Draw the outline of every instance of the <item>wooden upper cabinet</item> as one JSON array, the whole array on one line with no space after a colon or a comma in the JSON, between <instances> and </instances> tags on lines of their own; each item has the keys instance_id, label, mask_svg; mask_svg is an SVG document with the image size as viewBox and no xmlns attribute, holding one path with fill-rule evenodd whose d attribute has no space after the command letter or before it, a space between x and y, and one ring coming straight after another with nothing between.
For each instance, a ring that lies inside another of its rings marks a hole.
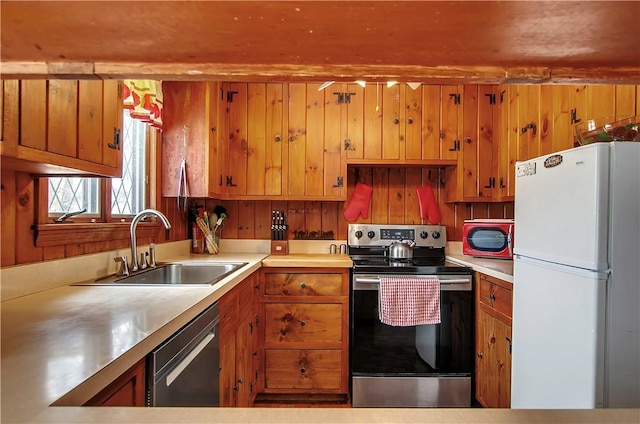
<instances>
[{"instance_id":1,"label":"wooden upper cabinet","mask_svg":"<svg viewBox=\"0 0 640 424\"><path fill-rule=\"evenodd\" d=\"M182 157L186 160L187 185L190 197L210 197L220 193L220 174L217 170L219 165L217 120L220 95L219 82L189 82L163 81L164 109L163 115L164 125L162 148L163 159L162 164L162 195L168 197L178 197Z\"/></svg>"},{"instance_id":2,"label":"wooden upper cabinet","mask_svg":"<svg viewBox=\"0 0 640 424\"><path fill-rule=\"evenodd\" d=\"M357 85L347 91L358 94L362 91L362 100L357 98L354 105L353 95L348 106L348 119L349 125L363 126L362 140L358 139L358 143L350 142L347 151L347 159L349 164L428 165L440 164L447 165L454 164L460 150L459 135L462 123L462 106L461 88L457 86L421 85L414 89L403 83L389 87L384 84L369 84L363 89ZM348 130L353 133L351 126Z\"/></svg>"},{"instance_id":3,"label":"wooden upper cabinet","mask_svg":"<svg viewBox=\"0 0 640 424\"><path fill-rule=\"evenodd\" d=\"M222 180L225 197L237 199L259 196L263 198L279 198L283 196L283 153L285 142L283 131L283 83L224 83L224 107L221 116L225 163Z\"/></svg>"},{"instance_id":4,"label":"wooden upper cabinet","mask_svg":"<svg viewBox=\"0 0 640 424\"><path fill-rule=\"evenodd\" d=\"M79 175L120 177L122 170L122 90L120 81L68 80L4 80L2 94L2 154L4 167L34 174L51 175Z\"/></svg>"},{"instance_id":5,"label":"wooden upper cabinet","mask_svg":"<svg viewBox=\"0 0 640 424\"><path fill-rule=\"evenodd\" d=\"M332 89L318 90L319 84L290 83L288 87L287 117L288 121L287 144L288 159L287 166L287 184L286 197L295 200L344 200L346 196L346 154L343 127L343 117L346 113L337 91ZM346 117L344 124L346 129Z\"/></svg>"}]
</instances>

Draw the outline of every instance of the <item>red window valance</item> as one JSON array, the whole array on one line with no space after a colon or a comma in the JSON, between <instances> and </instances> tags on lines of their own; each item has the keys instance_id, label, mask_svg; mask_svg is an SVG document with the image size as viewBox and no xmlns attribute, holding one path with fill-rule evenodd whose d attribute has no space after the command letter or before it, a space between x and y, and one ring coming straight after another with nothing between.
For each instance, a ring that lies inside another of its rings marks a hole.
<instances>
[{"instance_id":1,"label":"red window valance","mask_svg":"<svg viewBox=\"0 0 640 424\"><path fill-rule=\"evenodd\" d=\"M142 120L157 128L162 129L163 96L162 95L162 85L161 81L147 80L124 80L123 105L125 108L130 109L130 117Z\"/></svg>"}]
</instances>

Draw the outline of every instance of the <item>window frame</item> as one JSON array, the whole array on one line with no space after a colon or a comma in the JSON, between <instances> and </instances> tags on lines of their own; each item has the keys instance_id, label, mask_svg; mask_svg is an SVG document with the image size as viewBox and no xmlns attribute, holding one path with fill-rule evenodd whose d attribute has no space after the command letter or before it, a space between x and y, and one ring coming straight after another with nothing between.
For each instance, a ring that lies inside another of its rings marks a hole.
<instances>
[{"instance_id":1,"label":"window frame","mask_svg":"<svg viewBox=\"0 0 640 424\"><path fill-rule=\"evenodd\" d=\"M99 200L100 204L98 214L84 214L70 217L71 223L104 223L125 222L133 220L134 214L112 214L111 208L112 196L112 178L106 177L95 177L99 179ZM145 182L144 180L145 190L144 201L145 207L153 207L151 192L157 177L154 171L155 167L154 161L157 142L160 130L148 125L145 134L145 150L147 153L145 156ZM63 214L59 213L50 214L48 210L49 199L48 198L48 177L40 178L38 186L44 197L40 203L44 205L44 212L38 214L40 218L36 224L40 225L52 223ZM95 178L92 176L69 175L69 177L90 178ZM38 207L39 212L41 208Z\"/></svg>"},{"instance_id":2,"label":"window frame","mask_svg":"<svg viewBox=\"0 0 640 424\"><path fill-rule=\"evenodd\" d=\"M106 193L100 207L101 213L100 218L94 217L82 218L82 215L72 217L63 224L53 222L55 218L48 213L48 178L41 177L34 180L35 215L35 223L33 227L34 244L38 247L51 248L56 248L67 245L92 242L101 243L115 243L113 247L128 246L130 234L130 225L133 215L112 216L111 211L111 183L110 178L103 177L100 182L102 193ZM156 208L161 202L158 196L159 190L158 184L160 180L159 172L161 159L158 154L162 137L162 133L160 129L149 126L146 133L147 153L145 158L146 174L146 181L145 200L147 207ZM160 230L164 228L159 222L141 222L138 228L138 238L151 238L157 236Z\"/></svg>"}]
</instances>

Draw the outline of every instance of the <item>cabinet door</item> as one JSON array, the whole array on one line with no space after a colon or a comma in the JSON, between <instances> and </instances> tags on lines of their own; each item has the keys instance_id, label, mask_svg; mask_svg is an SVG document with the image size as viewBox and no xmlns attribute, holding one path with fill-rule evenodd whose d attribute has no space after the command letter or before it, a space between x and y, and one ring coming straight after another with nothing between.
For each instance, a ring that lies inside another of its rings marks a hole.
<instances>
[{"instance_id":1,"label":"cabinet door","mask_svg":"<svg viewBox=\"0 0 640 424\"><path fill-rule=\"evenodd\" d=\"M221 330L220 335L220 372L219 376L220 388L220 406L225 407L236 406L236 395L238 387L236 383L236 335L235 331L225 336Z\"/></svg>"},{"instance_id":2,"label":"cabinet door","mask_svg":"<svg viewBox=\"0 0 640 424\"><path fill-rule=\"evenodd\" d=\"M289 123L287 148L288 146L288 187L287 194L290 199L307 199L340 200L346 196L346 152L344 148L344 140L340 133L342 106L335 94L329 90L318 91L318 84L291 83L289 87L288 119ZM329 133L325 135L325 124Z\"/></svg>"},{"instance_id":3,"label":"cabinet door","mask_svg":"<svg viewBox=\"0 0 640 424\"><path fill-rule=\"evenodd\" d=\"M394 160L396 161L401 159L401 133L405 132L401 130L401 121L404 126L404 124L401 119L402 112L400 98L400 83L390 87L384 86L382 98L382 138L383 142L382 147L382 160Z\"/></svg>"},{"instance_id":4,"label":"cabinet door","mask_svg":"<svg viewBox=\"0 0 640 424\"><path fill-rule=\"evenodd\" d=\"M189 197L209 197L210 176L209 163L209 145L210 124L209 103L210 99L208 82L181 82L172 81L163 83L164 107L163 117L164 123L162 150L163 155L162 168L162 196L177 197L180 180L181 159L186 158L186 169L189 193Z\"/></svg>"},{"instance_id":5,"label":"cabinet door","mask_svg":"<svg viewBox=\"0 0 640 424\"><path fill-rule=\"evenodd\" d=\"M440 135L441 121L440 104L441 106L441 87L437 85L422 85L422 122L423 134L422 153L423 159L439 159L443 158L441 154L441 139Z\"/></svg>"},{"instance_id":6,"label":"cabinet door","mask_svg":"<svg viewBox=\"0 0 640 424\"><path fill-rule=\"evenodd\" d=\"M589 85L586 90L587 96L586 119L589 120L595 120L597 127L605 123L615 121L616 113L616 85Z\"/></svg>"},{"instance_id":7,"label":"cabinet door","mask_svg":"<svg viewBox=\"0 0 640 424\"><path fill-rule=\"evenodd\" d=\"M364 90L364 108L363 112L364 116L363 158L369 160L382 159L383 140L382 135L382 104L381 102L382 90L386 87L382 84L368 84Z\"/></svg>"},{"instance_id":8,"label":"cabinet door","mask_svg":"<svg viewBox=\"0 0 640 424\"><path fill-rule=\"evenodd\" d=\"M479 108L479 97L478 86L472 85L468 85L463 87L463 125L461 145L461 162L459 159L458 168L462 163L462 173L458 172L458 176L462 181L462 199L479 197L478 184L479 173L478 175L479 138L480 134L478 130ZM491 148L486 153L491 154ZM490 175L490 169L486 172Z\"/></svg>"},{"instance_id":9,"label":"cabinet door","mask_svg":"<svg viewBox=\"0 0 640 424\"><path fill-rule=\"evenodd\" d=\"M226 150L223 145L222 136L224 134L222 126L222 112L224 93L221 82L207 82L208 89L207 92L207 101L209 113L208 122L208 149L205 149L208 168L206 172L208 184L208 192L210 197L222 198L224 194L223 185L223 179L224 169L226 162L225 158Z\"/></svg>"},{"instance_id":10,"label":"cabinet door","mask_svg":"<svg viewBox=\"0 0 640 424\"><path fill-rule=\"evenodd\" d=\"M123 117L122 81L108 80L103 80L103 94L102 98L103 102L102 145L102 163L115 169L117 174L121 174L123 157L121 147L124 140L122 139Z\"/></svg>"},{"instance_id":11,"label":"cabinet door","mask_svg":"<svg viewBox=\"0 0 640 424\"><path fill-rule=\"evenodd\" d=\"M484 407L495 408L510 408L511 374L511 326L493 317L482 308L479 312L479 320L480 342L477 346L478 353L476 359L476 396L478 400Z\"/></svg>"},{"instance_id":12,"label":"cabinet door","mask_svg":"<svg viewBox=\"0 0 640 424\"><path fill-rule=\"evenodd\" d=\"M540 86L536 85L522 85L518 87L520 92L519 101L519 116L517 128L519 129L518 145L517 160L524 161L539 156L540 132L537 130L540 125L539 119L540 101Z\"/></svg>"},{"instance_id":13,"label":"cabinet door","mask_svg":"<svg viewBox=\"0 0 640 424\"><path fill-rule=\"evenodd\" d=\"M122 122L122 101L118 81L30 80L5 80L3 84L3 119L2 146L3 166L8 169L48 175L67 175L74 174L80 176L84 174L119 177L121 173L122 148L114 143L119 140Z\"/></svg>"},{"instance_id":14,"label":"cabinet door","mask_svg":"<svg viewBox=\"0 0 640 424\"><path fill-rule=\"evenodd\" d=\"M341 112L341 130L344 137L344 147L347 159L362 159L364 155L365 102L365 97L368 95L364 88L357 84L345 84L346 92L349 93L349 100L342 109L346 109L346 115ZM325 122L325 129L329 123Z\"/></svg>"},{"instance_id":15,"label":"cabinet door","mask_svg":"<svg viewBox=\"0 0 640 424\"><path fill-rule=\"evenodd\" d=\"M236 384L238 388L236 400L236 406L241 407L246 407L250 406L253 387L252 376L252 363L251 334L253 327L252 318L247 315L242 320L236 331L236 359L235 363L236 373Z\"/></svg>"},{"instance_id":16,"label":"cabinet door","mask_svg":"<svg viewBox=\"0 0 640 424\"><path fill-rule=\"evenodd\" d=\"M317 140L320 146L324 146L322 150L314 152L321 155L322 161L321 167L323 176L322 183L322 192L323 200L340 200L346 198L346 145L345 140L349 140L353 134L354 139L358 139L357 128L359 117L358 103L362 102L361 87L354 84L344 84L344 102L340 103L335 96L324 90L324 117L317 116L318 122L308 121L311 129L322 120L323 124L322 131L323 135L322 140ZM349 113L355 125L349 126ZM306 141L314 143L313 139L309 138ZM350 128L354 134L347 133ZM350 110L351 101L354 107ZM311 107L311 112L317 109Z\"/></svg>"},{"instance_id":17,"label":"cabinet door","mask_svg":"<svg viewBox=\"0 0 640 424\"><path fill-rule=\"evenodd\" d=\"M616 85L615 100L616 98L615 116L616 120L619 120L640 114L640 110L636 111L636 86L632 85Z\"/></svg>"},{"instance_id":18,"label":"cabinet door","mask_svg":"<svg viewBox=\"0 0 640 424\"><path fill-rule=\"evenodd\" d=\"M497 157L497 172L495 186L494 199L500 201L508 200L509 187L514 186L515 182L515 175L509 172L515 172L515 145L512 144L509 129L509 112L508 85L500 85L495 87L496 103L496 108L493 115L494 125L494 161Z\"/></svg>"},{"instance_id":19,"label":"cabinet door","mask_svg":"<svg viewBox=\"0 0 640 424\"><path fill-rule=\"evenodd\" d=\"M85 403L85 406L145 406L145 368L146 362L144 358L136 364L91 399Z\"/></svg>"},{"instance_id":20,"label":"cabinet door","mask_svg":"<svg viewBox=\"0 0 640 424\"><path fill-rule=\"evenodd\" d=\"M476 305L476 374L475 384L477 400L485 407L510 407L511 369L511 325L512 303L512 284L480 273L476 273L477 289L475 293Z\"/></svg>"},{"instance_id":21,"label":"cabinet door","mask_svg":"<svg viewBox=\"0 0 640 424\"><path fill-rule=\"evenodd\" d=\"M441 155L441 159L457 159L461 149L459 132L462 128L463 117L462 104L462 86L448 86L446 85L441 87L441 95L440 99L441 109L441 125L440 129Z\"/></svg>"},{"instance_id":22,"label":"cabinet door","mask_svg":"<svg viewBox=\"0 0 640 424\"><path fill-rule=\"evenodd\" d=\"M427 152L425 150L425 144L423 144L423 111L422 107L423 97L423 87L421 84L415 91L408 86L401 87L402 93L404 93L404 114L403 118L404 122L401 122L401 128L404 132L403 138L404 144L404 158L408 161L426 159ZM432 157L427 159L433 159Z\"/></svg>"},{"instance_id":23,"label":"cabinet door","mask_svg":"<svg viewBox=\"0 0 640 424\"><path fill-rule=\"evenodd\" d=\"M283 117L283 84L243 83L230 83L227 89L227 137L226 142L227 156L224 182L227 195L233 198L241 198L245 196L264 196L277 197L282 196L282 183L283 149L285 144L282 133Z\"/></svg>"}]
</instances>

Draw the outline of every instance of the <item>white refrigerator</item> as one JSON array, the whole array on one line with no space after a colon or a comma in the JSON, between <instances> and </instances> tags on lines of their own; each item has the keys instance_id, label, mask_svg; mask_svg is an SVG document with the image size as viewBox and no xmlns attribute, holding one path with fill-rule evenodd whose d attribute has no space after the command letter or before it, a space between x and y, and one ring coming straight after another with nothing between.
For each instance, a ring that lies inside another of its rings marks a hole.
<instances>
[{"instance_id":1,"label":"white refrigerator","mask_svg":"<svg viewBox=\"0 0 640 424\"><path fill-rule=\"evenodd\" d=\"M640 407L640 142L612 142L582 146L516 164L515 223L517 237L514 249L512 344L512 409L581 409L607 407Z\"/></svg>"}]
</instances>

